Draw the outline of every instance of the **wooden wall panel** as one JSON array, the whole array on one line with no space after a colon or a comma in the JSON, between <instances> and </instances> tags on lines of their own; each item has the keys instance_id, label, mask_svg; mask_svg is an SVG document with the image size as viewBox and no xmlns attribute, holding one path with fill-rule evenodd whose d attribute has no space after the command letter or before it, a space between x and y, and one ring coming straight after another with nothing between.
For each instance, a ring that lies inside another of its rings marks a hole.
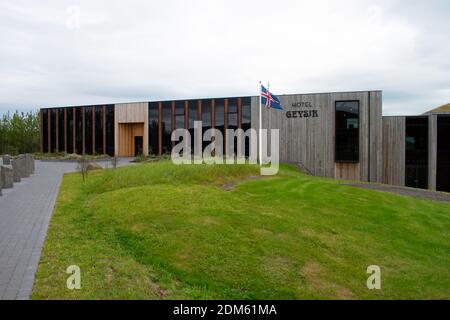
<instances>
[{"instance_id":1,"label":"wooden wall panel","mask_svg":"<svg viewBox=\"0 0 450 320\"><path fill-rule=\"evenodd\" d=\"M436 190L436 186L437 162L437 115L429 115L429 141L428 146L429 144L428 163L428 180L429 186L428 186L430 190Z\"/></svg>"},{"instance_id":2,"label":"wooden wall panel","mask_svg":"<svg viewBox=\"0 0 450 320\"><path fill-rule=\"evenodd\" d=\"M143 124L143 151L144 155L148 155L148 103L126 103L122 104L115 104L115 150L116 156L121 156L124 154L130 154L128 147L126 147L119 142L119 125L128 123L130 124L134 123L138 123ZM122 151L121 148L125 148L126 151ZM134 149L134 139L132 145ZM134 151L131 155L134 156Z\"/></svg>"},{"instance_id":3,"label":"wooden wall panel","mask_svg":"<svg viewBox=\"0 0 450 320\"><path fill-rule=\"evenodd\" d=\"M119 133L118 137L119 141L119 152L118 156L125 157L133 157L135 154L134 136L144 136L144 123L119 123Z\"/></svg>"},{"instance_id":4,"label":"wooden wall panel","mask_svg":"<svg viewBox=\"0 0 450 320\"><path fill-rule=\"evenodd\" d=\"M349 180L360 180L360 172L361 172L359 163L336 163L335 166L335 177L336 179Z\"/></svg>"},{"instance_id":5,"label":"wooden wall panel","mask_svg":"<svg viewBox=\"0 0 450 320\"><path fill-rule=\"evenodd\" d=\"M382 158L383 168L382 166L383 176L382 183L403 186L405 185L405 145L406 123L405 117L383 117L382 123L383 127L383 140L382 147L383 153Z\"/></svg>"},{"instance_id":6,"label":"wooden wall panel","mask_svg":"<svg viewBox=\"0 0 450 320\"><path fill-rule=\"evenodd\" d=\"M262 108L263 128L278 128L280 132L280 161L299 163L314 175L333 178L354 177L365 181L369 181L369 169L372 182L381 180L381 164L376 161L381 161L382 154L381 149L381 92L376 91L370 92L352 92L294 95L279 95L284 111ZM336 167L334 159L335 150L335 101L360 100L360 165L340 165ZM259 130L259 97L252 97L252 128ZM317 110L318 117L287 118L286 111L306 111L308 110ZM292 105L305 102L310 103L312 108L305 107L297 108ZM369 159L373 159L370 162L373 167L369 168ZM369 100L371 113L369 114ZM369 140L369 131L372 138Z\"/></svg>"},{"instance_id":7,"label":"wooden wall panel","mask_svg":"<svg viewBox=\"0 0 450 320\"><path fill-rule=\"evenodd\" d=\"M370 93L370 123L369 121L370 129L370 163L369 161L370 169L370 182L382 183L382 158L383 156L382 149L382 91L375 91Z\"/></svg>"}]
</instances>

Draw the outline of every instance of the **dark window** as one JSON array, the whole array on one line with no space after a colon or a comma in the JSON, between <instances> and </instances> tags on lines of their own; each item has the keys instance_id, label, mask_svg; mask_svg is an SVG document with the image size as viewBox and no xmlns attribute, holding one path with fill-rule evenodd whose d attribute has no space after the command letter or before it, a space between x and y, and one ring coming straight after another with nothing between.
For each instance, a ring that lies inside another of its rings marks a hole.
<instances>
[{"instance_id":1,"label":"dark window","mask_svg":"<svg viewBox=\"0 0 450 320\"><path fill-rule=\"evenodd\" d=\"M359 101L338 101L336 104L336 119L335 126L336 124L335 151L335 162L352 162L356 163L359 162Z\"/></svg>"},{"instance_id":2,"label":"dark window","mask_svg":"<svg viewBox=\"0 0 450 320\"><path fill-rule=\"evenodd\" d=\"M79 107L77 107L75 111L76 113L76 150L75 150L77 154L81 154L83 153L82 146L82 109Z\"/></svg>"},{"instance_id":3,"label":"dark window","mask_svg":"<svg viewBox=\"0 0 450 320\"><path fill-rule=\"evenodd\" d=\"M92 154L93 152L93 146L92 142L93 137L92 135L93 125L92 116L93 112L93 108L91 107L86 107L85 110L85 153L88 154Z\"/></svg>"},{"instance_id":4,"label":"dark window","mask_svg":"<svg viewBox=\"0 0 450 320\"><path fill-rule=\"evenodd\" d=\"M190 100L192 101L188 101L188 128L190 133L191 139L191 153L194 153L194 142L195 144L194 135L194 122L199 120L198 117L198 101L196 100Z\"/></svg>"},{"instance_id":5,"label":"dark window","mask_svg":"<svg viewBox=\"0 0 450 320\"><path fill-rule=\"evenodd\" d=\"M406 117L406 151L405 155L406 167L406 186L410 187L426 189L428 188L428 117Z\"/></svg>"},{"instance_id":6,"label":"dark window","mask_svg":"<svg viewBox=\"0 0 450 320\"><path fill-rule=\"evenodd\" d=\"M227 129L237 130L238 126L238 99L236 98L231 98L233 99L228 99L228 103L227 124ZM235 156L237 153L237 137L235 137L234 139L233 137L234 151ZM231 146L231 142L227 141L227 145ZM230 152L229 156L234 156L231 154L231 150L228 151Z\"/></svg>"},{"instance_id":7,"label":"dark window","mask_svg":"<svg viewBox=\"0 0 450 320\"><path fill-rule=\"evenodd\" d=\"M106 149L107 154L111 156L115 156L115 135L114 122L115 120L114 105L108 105L106 108L106 145L107 151Z\"/></svg>"},{"instance_id":8,"label":"dark window","mask_svg":"<svg viewBox=\"0 0 450 320\"><path fill-rule=\"evenodd\" d=\"M223 141L225 143L225 124L224 122L225 116L224 99L216 99L215 102L215 129L219 130L222 133ZM222 151L224 155L225 145L223 147L224 150Z\"/></svg>"},{"instance_id":9,"label":"dark window","mask_svg":"<svg viewBox=\"0 0 450 320\"><path fill-rule=\"evenodd\" d=\"M162 154L166 154L171 152L171 134L172 130L171 107L171 103L169 102L163 102L162 105Z\"/></svg>"},{"instance_id":10,"label":"dark window","mask_svg":"<svg viewBox=\"0 0 450 320\"><path fill-rule=\"evenodd\" d=\"M57 152L56 137L56 113L57 113L56 109L52 109L51 112L50 127L51 125L50 134L50 147L51 153L55 153Z\"/></svg>"},{"instance_id":11,"label":"dark window","mask_svg":"<svg viewBox=\"0 0 450 320\"><path fill-rule=\"evenodd\" d=\"M184 128L185 114L185 102L183 101L179 101L175 102L175 129L182 129Z\"/></svg>"},{"instance_id":12,"label":"dark window","mask_svg":"<svg viewBox=\"0 0 450 320\"><path fill-rule=\"evenodd\" d=\"M73 147L73 127L74 123L73 118L73 108L67 108L67 153L71 154L74 152Z\"/></svg>"},{"instance_id":13,"label":"dark window","mask_svg":"<svg viewBox=\"0 0 450 320\"><path fill-rule=\"evenodd\" d=\"M149 110L148 115L149 117L148 121L149 125L149 139L148 137L149 145L149 154L157 155L159 153L158 146L158 133L159 111L159 103L149 103Z\"/></svg>"},{"instance_id":14,"label":"dark window","mask_svg":"<svg viewBox=\"0 0 450 320\"><path fill-rule=\"evenodd\" d=\"M245 132L251 128L251 98L247 97L246 98L242 98L241 113L241 127L244 132ZM251 138L246 138L245 141L245 156L249 158L250 147L250 143L249 139Z\"/></svg>"},{"instance_id":15,"label":"dark window","mask_svg":"<svg viewBox=\"0 0 450 320\"><path fill-rule=\"evenodd\" d=\"M438 116L437 123L437 174L436 187L438 191L443 191L450 192L450 116L445 116L441 115L443 116Z\"/></svg>"},{"instance_id":16,"label":"dark window","mask_svg":"<svg viewBox=\"0 0 450 320\"><path fill-rule=\"evenodd\" d=\"M212 101L210 100L202 100L202 131L203 135L207 130L211 129L212 125ZM202 151L203 150L211 143L207 141L203 141Z\"/></svg>"},{"instance_id":17,"label":"dark window","mask_svg":"<svg viewBox=\"0 0 450 320\"><path fill-rule=\"evenodd\" d=\"M222 135L224 135L224 99L216 99L215 102L215 128L222 132Z\"/></svg>"},{"instance_id":18,"label":"dark window","mask_svg":"<svg viewBox=\"0 0 450 320\"><path fill-rule=\"evenodd\" d=\"M98 154L102 154L104 153L103 146L103 106L98 106L94 108L95 114L95 153Z\"/></svg>"},{"instance_id":19,"label":"dark window","mask_svg":"<svg viewBox=\"0 0 450 320\"><path fill-rule=\"evenodd\" d=\"M43 148L42 152L46 153L49 152L48 139L48 124L49 126L48 119L48 110L41 110L42 116L42 127L41 129L43 134L42 135L42 142Z\"/></svg>"},{"instance_id":20,"label":"dark window","mask_svg":"<svg viewBox=\"0 0 450 320\"><path fill-rule=\"evenodd\" d=\"M61 109L63 108L59 109L58 110L58 148L59 152L64 152L65 150L65 119L64 115L65 113L65 109Z\"/></svg>"}]
</instances>

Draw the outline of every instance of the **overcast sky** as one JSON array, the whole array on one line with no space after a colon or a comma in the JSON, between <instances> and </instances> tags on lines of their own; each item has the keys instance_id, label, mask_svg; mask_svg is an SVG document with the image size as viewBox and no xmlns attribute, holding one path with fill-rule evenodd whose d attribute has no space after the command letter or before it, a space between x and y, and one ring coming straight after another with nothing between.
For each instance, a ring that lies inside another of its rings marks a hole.
<instances>
[{"instance_id":1,"label":"overcast sky","mask_svg":"<svg viewBox=\"0 0 450 320\"><path fill-rule=\"evenodd\" d=\"M0 114L10 110L28 110L46 106L79 105L165 99L247 95L257 95L257 81L270 82L274 94L364 90L384 90L384 115L422 113L431 108L450 102L450 1L401 0L367 1L362 0L302 1L227 0L103 1L0 0Z\"/></svg>"}]
</instances>

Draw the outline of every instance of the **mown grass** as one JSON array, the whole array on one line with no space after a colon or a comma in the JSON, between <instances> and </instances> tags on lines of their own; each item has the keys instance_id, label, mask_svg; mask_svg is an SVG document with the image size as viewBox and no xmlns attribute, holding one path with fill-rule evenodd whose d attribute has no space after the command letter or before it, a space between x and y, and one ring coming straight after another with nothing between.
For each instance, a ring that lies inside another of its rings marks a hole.
<instances>
[{"instance_id":1,"label":"mown grass","mask_svg":"<svg viewBox=\"0 0 450 320\"><path fill-rule=\"evenodd\" d=\"M256 166L175 166L168 162L161 162L92 173L84 185L77 174L65 175L50 227L32 295L34 299L345 299L450 299L449 255L450 205L340 185L338 181L303 175L290 166L282 166L279 176L262 179L247 179L260 174ZM382 290L371 291L366 288L366 267L376 264L382 269ZM81 268L82 289L73 291L66 289L66 267L77 264Z\"/></svg>"}]
</instances>

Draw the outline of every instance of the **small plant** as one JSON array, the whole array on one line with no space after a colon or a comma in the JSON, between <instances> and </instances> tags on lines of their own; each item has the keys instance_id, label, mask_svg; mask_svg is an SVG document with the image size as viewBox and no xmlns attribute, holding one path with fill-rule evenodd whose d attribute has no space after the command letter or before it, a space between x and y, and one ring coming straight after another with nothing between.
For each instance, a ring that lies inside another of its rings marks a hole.
<instances>
[{"instance_id":1,"label":"small plant","mask_svg":"<svg viewBox=\"0 0 450 320\"><path fill-rule=\"evenodd\" d=\"M118 157L112 157L111 160L112 168L115 169L116 169L119 162L119 161Z\"/></svg>"},{"instance_id":2,"label":"small plant","mask_svg":"<svg viewBox=\"0 0 450 320\"><path fill-rule=\"evenodd\" d=\"M80 172L81 176L82 176L83 182L85 182L88 176L89 167L89 163L87 159L83 156L79 158L77 162L77 171Z\"/></svg>"}]
</instances>

